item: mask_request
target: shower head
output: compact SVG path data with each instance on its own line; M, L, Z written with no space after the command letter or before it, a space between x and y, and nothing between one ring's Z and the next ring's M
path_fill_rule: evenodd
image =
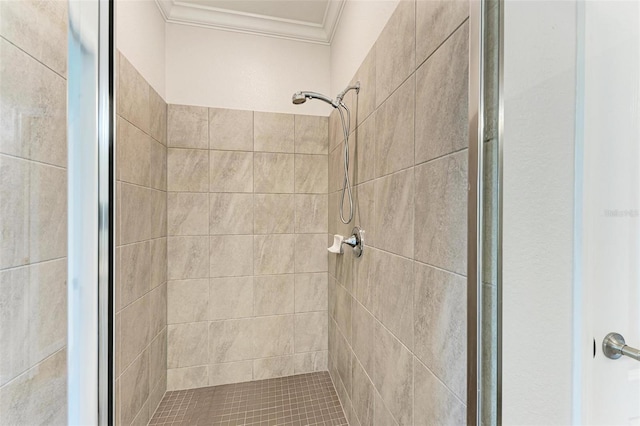
M297 92L293 94L292 99L293 104L297 105L306 102L307 99L318 99L323 101L329 104L335 108L338 108L339 104L335 101L331 99L326 96L319 93L306 91L300 91L302 92Z

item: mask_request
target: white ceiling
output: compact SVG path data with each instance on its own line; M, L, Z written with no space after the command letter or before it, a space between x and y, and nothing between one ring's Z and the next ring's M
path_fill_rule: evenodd
M204 26L219 29L277 37L322 44L330 44L342 10L345 0L156 0L157 5L167 22Z

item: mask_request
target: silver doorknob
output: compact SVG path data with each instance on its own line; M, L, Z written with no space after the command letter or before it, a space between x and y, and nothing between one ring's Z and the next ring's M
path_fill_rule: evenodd
M636 360L640 362L640 350L626 345L626 342L621 334L611 332L605 337L602 344L602 349L605 356L611 359L618 359L624 355Z

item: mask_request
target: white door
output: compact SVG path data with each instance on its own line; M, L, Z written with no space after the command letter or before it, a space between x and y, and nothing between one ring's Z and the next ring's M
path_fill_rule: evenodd
M640 362L627 357L614 360L605 357L601 347L604 337L610 332L621 333L629 346L640 348L640 1L587 1L578 6L585 27L578 30L578 45L582 40L582 50L578 48L578 69L583 71L583 79L578 78L577 93L577 132L583 131L582 144L577 144L577 188L576 207L577 233L578 250L582 253L581 263L576 270L583 285L576 287L584 293L576 296L584 302L576 305L583 310L575 314L583 320L576 326L581 328L581 366L579 403L582 424L640 425Z

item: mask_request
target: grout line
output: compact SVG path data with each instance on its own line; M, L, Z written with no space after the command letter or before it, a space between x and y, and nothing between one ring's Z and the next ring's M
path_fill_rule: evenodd
M49 66L33 55L25 50L21 47L15 43L11 41L4 36L0 34L0 39L5 41L33 60L39 64L52 72L57 76L61 78L65 81L65 86L67 82L67 76L63 75Z

